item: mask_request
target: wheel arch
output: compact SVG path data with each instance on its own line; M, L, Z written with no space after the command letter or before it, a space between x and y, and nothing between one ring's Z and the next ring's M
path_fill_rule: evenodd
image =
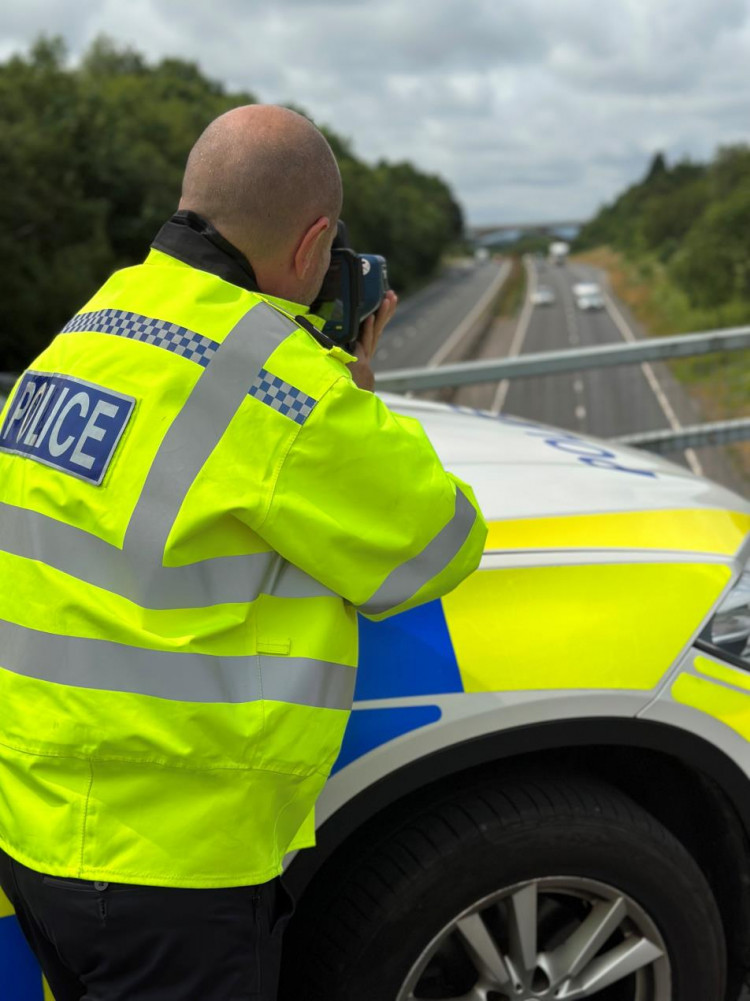
M556 766L567 760L596 773L612 782L658 815L653 796L641 797L631 769L630 780L624 786L611 769L624 761L634 762L646 754L650 760L662 760L703 782L702 798L713 797L736 827L736 836L746 842L750 834L750 779L728 755L705 739L674 725L628 717L600 717L547 721L486 734L450 745L411 761L360 790L318 828L316 850L299 852L288 867L286 878L293 893L299 896L331 856L356 833L401 802L474 771L513 761L523 766L546 761L553 753ZM654 786L652 775L648 788Z

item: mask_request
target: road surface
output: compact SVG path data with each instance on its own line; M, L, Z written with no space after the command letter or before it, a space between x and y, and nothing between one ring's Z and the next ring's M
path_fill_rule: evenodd
M478 263L468 260L463 263L456 263L446 267L441 277L399 304L396 314L384 333L375 358L375 371L397 368L427 366L435 355L497 278L502 266L493 260Z
M454 391L440 391L439 396L457 404L530 418L576 432L608 438L632 433L701 423L703 419L692 399L663 363L588 370L583 372L464 387ZM583 265L529 261L529 288L544 284L554 290L555 303L532 308L528 300L518 320L496 320L482 341L472 349L471 357L497 357L636 340L642 334L626 309L609 294L604 310L582 312L575 304L572 287L576 281L605 281L604 276ZM396 336L385 341L376 358L376 371L426 364L441 340L449 336L444 325L439 334L423 317L421 301L405 303L407 316ZM720 449L708 448L668 454L668 458L744 494L748 489ZM474 272L474 282L454 278L441 289L436 286L430 293L431 316L455 319L456 311L448 312L444 301L454 293L463 310L470 308L469 293L476 293L487 266ZM428 343L421 333L429 328L432 335Z

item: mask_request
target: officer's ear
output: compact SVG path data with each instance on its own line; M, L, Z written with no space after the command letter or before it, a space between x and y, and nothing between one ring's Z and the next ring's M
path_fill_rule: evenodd
M293 261L296 277L301 281L307 280L317 271L320 255L326 251L331 228L331 219L324 216L317 219L308 229L302 238L295 252Z

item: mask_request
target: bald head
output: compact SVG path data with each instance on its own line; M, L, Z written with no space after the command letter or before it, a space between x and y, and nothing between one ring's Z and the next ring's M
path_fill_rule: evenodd
M189 156L184 176L180 208L193 210L208 220L256 266L292 251L303 233L320 217L328 217L334 225L341 209L342 192L340 175L333 153L323 135L303 116L284 108L268 105L250 105L231 110L213 121L197 140Z

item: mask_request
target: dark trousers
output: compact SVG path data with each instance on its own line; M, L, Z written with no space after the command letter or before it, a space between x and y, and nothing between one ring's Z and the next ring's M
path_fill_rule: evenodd
M282 933L294 906L278 878L263 885L220 889L163 888L62 878L42 874L23 866L0 851L0 885L12 904L24 934L36 956L57 1001L275 1001L277 993Z

